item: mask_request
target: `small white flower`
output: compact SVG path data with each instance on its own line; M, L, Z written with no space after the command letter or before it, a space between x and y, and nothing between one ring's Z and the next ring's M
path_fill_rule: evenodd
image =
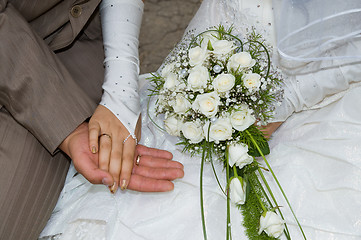
M222 73L215 78L213 82L213 86L216 91L220 93L226 92L230 90L234 87L235 81L235 77L231 74L226 74Z
M207 68L203 66L197 65L199 66L194 67L190 72L187 80L188 86L190 89L194 91L201 90L207 87L207 83L209 78L209 73Z
M208 123L204 125L204 127L203 131L205 132L206 138L209 142L215 141L216 142L228 140L232 138L232 126L229 118L220 118L215 121L215 122L210 124L208 121ZM208 130L209 132L209 140L208 137Z
M240 52L231 56L227 64L227 67L228 71L234 70L233 71L239 70L243 70L245 68L250 68L254 66L256 62L251 56L248 52Z
M248 108L249 107L245 104L240 104L242 105L238 106L238 109L232 112L230 117L233 128L239 131L243 131L253 124L256 120L254 116L252 115L253 111L252 109Z
M166 130L170 135L175 136L180 136L181 127L182 125L182 121L174 114L172 114L164 120L164 125Z
M280 237L284 230L284 221L275 213L271 211L267 211L262 214L260 218L260 228L258 234L261 234L263 230L264 231L265 231L268 236L276 238Z
M206 59L208 55L208 50L207 52L206 48L202 48L198 46L195 47L190 49L188 54L189 58L189 64L192 66L201 65Z
M242 143L236 144L234 143L229 146L229 165L232 166L235 164L235 165L241 169L245 166L253 162L253 156L252 158L249 154L248 156L248 147L246 144Z
M231 201L235 204L244 204L246 199L246 184L241 177L233 177L230 183L230 197Z
M178 77L175 73L174 73L171 72L167 74L165 78L164 88L167 89L171 90L175 90L175 89L178 85L179 84Z
M181 130L185 138L189 139L191 143L198 143L203 140L204 137L202 127L199 122L194 121L196 122L187 122L183 124Z
M223 40L216 40L212 45L214 50L213 51L214 54L219 55L224 55L228 54L235 49L235 44L234 46L233 41Z
M249 74L245 74L243 77L243 81L244 85L250 92L258 90L261 84L261 80L260 82L261 76L259 74L255 73L251 73Z
M161 76L164 77L165 77L174 70L176 63L175 62L165 65L161 71Z
M198 95L192 105L192 107L195 111L199 111L203 114L209 118L210 118L216 115L218 111L218 107L220 104L220 98L216 92L209 92L211 93L200 94Z
M180 114L184 114L187 110L191 108L191 105L189 101L185 98L183 94L179 93L177 94L176 95L175 100L170 101L170 106L172 106L174 110L174 112Z

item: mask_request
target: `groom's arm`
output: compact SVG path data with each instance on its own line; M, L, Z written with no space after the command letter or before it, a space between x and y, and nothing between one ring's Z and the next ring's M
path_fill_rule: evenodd
M54 152L63 140L81 123L93 113L95 106L86 94L79 87L67 70L47 45L34 31L28 23L14 7L6 0L0 0L0 107L4 106L16 120L33 134L43 145L50 152Z

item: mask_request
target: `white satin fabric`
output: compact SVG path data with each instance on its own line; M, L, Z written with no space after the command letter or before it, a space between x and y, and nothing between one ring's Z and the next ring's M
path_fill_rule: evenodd
M287 119L279 129L274 133L270 142L271 154L267 157L281 183L309 240L354 240L361 239L361 90L357 83L361 81L359 65L347 65L345 61L323 68L323 62L299 67L297 74L289 75L285 85L286 99L278 111L282 111ZM174 154L174 159L183 163L185 167L185 178L175 181L175 190L167 193L139 193L131 191L119 192L112 196L106 187L90 185L80 174L74 177L75 169L71 168L65 186L53 215L40 237L55 236L60 239L82 239L183 240L199 240L203 238L201 226L199 196L199 180L200 158L181 153L175 145L177 139L169 136L157 129L147 117L146 76L142 76L143 144L169 150ZM274 40L273 29L272 5L270 0L204 0L200 9L190 26L200 31L209 26L228 22L259 25L260 31L268 32L270 41ZM215 180L210 165L206 163L204 177L205 213L209 239L220 240L225 238L226 208L226 201ZM291 214L271 177L265 173L282 209L291 232L292 239L302 239L299 231ZM242 219L236 208L232 206L232 227L233 239L246 239L241 224ZM223 187L225 177L220 164L215 165ZM150 104L151 117L154 109Z
M276 5L278 20L277 24L278 28L278 50L283 57L289 61L298 62L304 62L317 61L331 59L340 59L349 58L350 61L360 61L361 57L358 52L348 51L339 51L336 55L334 49L350 42L356 42L360 41L361 28L360 24L361 18L361 1L357 0L283 0L281 4Z

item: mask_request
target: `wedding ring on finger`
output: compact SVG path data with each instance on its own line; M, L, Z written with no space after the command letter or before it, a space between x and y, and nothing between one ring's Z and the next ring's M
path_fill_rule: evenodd
M138 167L140 162L141 156L141 155L138 155L136 161L135 165L136 164Z
M112 140L111 136L109 134L105 133L102 134L98 137L101 138L102 136L106 136L111 140Z

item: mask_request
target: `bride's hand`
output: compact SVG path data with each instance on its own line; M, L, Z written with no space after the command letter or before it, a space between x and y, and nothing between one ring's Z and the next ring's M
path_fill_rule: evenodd
M264 134L266 138L270 138L273 132L277 130L278 128L283 122L272 122L274 123L270 123L265 126L262 126L258 127Z
M114 179L114 183L112 184L111 191L115 192L119 186L123 189L127 188L130 181L130 178L132 171L136 145L136 140L131 137L129 132L114 114L107 108L101 105L99 105L95 111L89 122L89 144L92 154L99 153L99 168L110 173ZM140 137L140 120L139 118L136 130L137 137Z

